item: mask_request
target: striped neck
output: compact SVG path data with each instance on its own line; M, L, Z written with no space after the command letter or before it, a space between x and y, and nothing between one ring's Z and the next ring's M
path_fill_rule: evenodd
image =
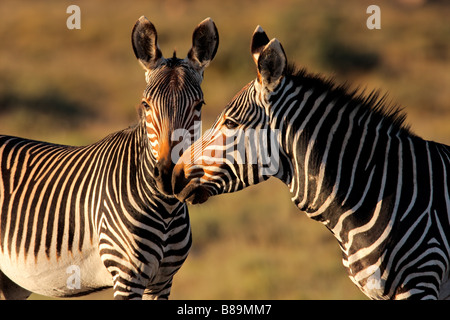
M350 210L355 211L364 197L373 199L364 201L375 207L383 197L383 193L373 195L368 194L374 182L378 187L382 179L386 179L388 173L386 165L390 147L399 145L401 141L413 137L403 125L403 117L399 116L398 109L384 106L383 98L379 99L377 93L372 93L367 98L341 87L336 87L329 81L325 81L317 77L306 75L303 70L286 79L269 99L269 104L273 104L271 126L280 129L280 144L286 155L288 165L283 166L284 171L277 176L290 187L293 202L310 217L323 222L332 230L340 215ZM395 182L398 174L393 171ZM277 106L276 101L284 101ZM391 153L390 158L398 155Z

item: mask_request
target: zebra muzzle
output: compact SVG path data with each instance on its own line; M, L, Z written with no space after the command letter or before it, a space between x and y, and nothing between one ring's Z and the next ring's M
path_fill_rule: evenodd
M154 169L154 178L156 182L158 188L163 194L168 195L173 195L172 180L172 173L174 166L174 164L170 161L158 161L155 166Z
M187 179L185 173L183 165L177 164L173 170L172 181L174 195L176 196L178 200L182 202L186 202L192 204L199 204L204 202L208 199L210 195L206 188L196 182L200 179L197 178Z
M207 201L209 197L209 193L206 188L202 187L202 186L191 183L178 194L176 194L177 199L182 202L184 202L195 205L195 204L199 204L203 203Z

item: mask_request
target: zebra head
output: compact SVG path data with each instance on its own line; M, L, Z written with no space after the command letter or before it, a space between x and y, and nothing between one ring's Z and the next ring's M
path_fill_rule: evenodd
M251 52L257 68L257 78L248 84L236 95L219 116L211 129L186 150L178 162L173 172L174 193L180 201L186 201L194 204L204 202L211 196L223 193L234 192L267 179L279 173L281 165L277 131L271 127L270 99L276 92L283 80L286 67L286 58L283 48L277 39L270 40L259 25L252 36Z
M212 20L208 18L201 22L196 28L193 33L192 47L189 51L186 58L182 59L177 58L175 52L172 58L164 58L157 42L157 33L153 24L143 16L136 23L132 32L132 43L134 52L138 60L144 68L147 86L144 92L141 107L141 114L146 125L147 134L151 148L151 157L154 163L153 176L160 191L164 194L169 195L173 193L171 184L172 170L175 164L171 157L172 149L179 143L172 138L174 131L179 130L192 136L201 119L201 108L204 103L202 90L200 86L203 78L203 72L215 55L217 50L219 40L217 28Z

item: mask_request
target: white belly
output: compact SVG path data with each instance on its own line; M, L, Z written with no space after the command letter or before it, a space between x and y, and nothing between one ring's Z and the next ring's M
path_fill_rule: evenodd
M100 289L105 287L112 286L112 276L105 268L100 258L97 247L83 248L83 253L76 251L74 253L68 252L63 252L58 260L54 254L48 259L43 252L38 255L37 262L33 256L26 259L22 256L18 257L10 257L0 252L0 269L4 273L13 281L22 287L32 292L48 296L58 297L79 295Z

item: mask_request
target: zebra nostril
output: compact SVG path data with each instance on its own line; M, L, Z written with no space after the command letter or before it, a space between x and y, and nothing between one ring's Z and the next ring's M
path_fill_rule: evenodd
M160 172L157 166L156 168L155 166L154 171L154 177L157 178L160 176Z

